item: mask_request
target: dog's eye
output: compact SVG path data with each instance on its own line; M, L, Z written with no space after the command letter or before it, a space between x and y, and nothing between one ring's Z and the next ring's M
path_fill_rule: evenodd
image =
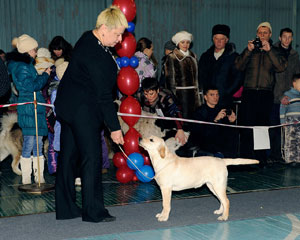
M150 142L153 142L153 139L150 139Z

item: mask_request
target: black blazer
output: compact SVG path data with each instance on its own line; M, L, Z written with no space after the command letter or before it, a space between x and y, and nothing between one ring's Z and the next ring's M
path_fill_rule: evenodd
M71 60L67 69L59 85L55 104L55 108L58 119L61 119L67 122L71 122L78 108L82 104L90 104L91 106L95 106L95 111L101 111L104 121L110 130L113 131L120 130L120 126L115 108L113 102L113 96L112 92L116 83L117 73L118 69L116 63L109 52L99 44L98 40L91 31L88 31L83 34L74 47Z

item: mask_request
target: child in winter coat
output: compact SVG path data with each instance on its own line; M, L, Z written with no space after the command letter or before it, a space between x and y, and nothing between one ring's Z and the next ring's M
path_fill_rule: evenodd
M300 123L299 125L300 117L300 74L295 74L293 77L293 86L290 90L285 92L283 96L287 96L289 100L289 104L285 105L281 104L280 107L280 116L281 124L288 123L297 123L290 125L284 127L285 131L284 140L284 156L286 163L293 163L293 165L300 164Z
M37 53L37 49L38 45L37 41L28 35L24 34L16 39L16 44L17 50L7 55L8 65L8 69L12 76L13 81L19 93L18 98L18 103L29 102L33 102L34 98L34 92L36 92L36 96L37 102L44 103L45 101L40 91L46 83L50 73L50 68L48 68L40 75L38 75L33 63ZM43 147L42 137L47 135L48 131L46 122L45 107L40 105L37 106L38 138L38 142L39 152L37 152L36 137L36 132L35 113L33 104L27 104L17 106L18 118L18 123L22 129L23 137L23 145L22 154L20 160L22 175L22 184L31 184L32 167L34 172L34 179L37 184L38 180L38 160L37 156L39 156L40 176L40 182L43 183L45 182L43 175L44 167L44 158L42 153ZM30 156L33 152L33 158Z

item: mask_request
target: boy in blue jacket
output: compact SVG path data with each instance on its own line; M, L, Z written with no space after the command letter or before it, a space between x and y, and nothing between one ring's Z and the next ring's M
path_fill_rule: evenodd
M286 163L291 163L294 165L300 164L300 123L299 125L300 117L300 74L295 74L293 77L293 87L289 90L284 93L284 96L287 96L289 101L288 105L280 104L280 118L281 124L288 123L286 124L292 123L296 124L285 126L284 129L284 156Z

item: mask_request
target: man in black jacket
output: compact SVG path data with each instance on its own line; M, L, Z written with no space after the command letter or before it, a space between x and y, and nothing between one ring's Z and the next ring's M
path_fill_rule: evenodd
M177 150L177 154L181 156L191 157L194 156L203 156L205 155L223 157L236 157L237 130L228 127L224 127L216 125L199 124L193 123L191 129L191 134L186 145ZM201 105L195 112L194 119L196 120L215 123L230 124L234 123L236 120L236 116L234 112L231 108L226 109L221 107L218 105L219 99L219 93L218 89L214 86L209 86L205 90L204 94L205 104Z
M199 74L198 72L199 85L200 91L207 88L208 86L213 85L217 87L219 91L220 96L219 105L223 107L227 107L232 105L233 95L239 88L242 83L242 73L236 69L235 64L235 60L238 54L235 50L235 46L233 43L229 43L230 29L227 25L218 24L213 27L212 32L212 38L213 44L206 52L201 55L198 66Z

